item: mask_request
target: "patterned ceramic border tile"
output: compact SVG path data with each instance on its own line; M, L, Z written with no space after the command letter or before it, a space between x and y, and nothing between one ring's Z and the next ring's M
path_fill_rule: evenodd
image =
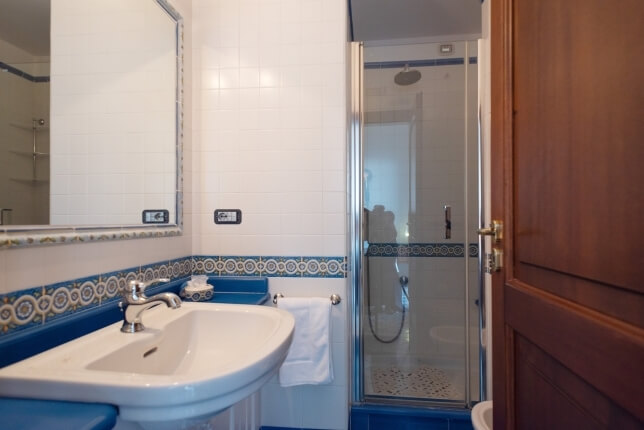
M371 243L367 251L367 256L374 257L464 257L464 245L456 243L412 243L408 244L388 243ZM469 257L478 257L478 244L469 244L468 249Z
M118 300L118 292L131 280L135 279L150 280L161 277L176 279L190 275L192 267L191 257L185 257L176 260L120 270L39 287L15 292L0 296L0 336L13 332L42 324L79 311L88 309Z
M402 68L406 66L411 67L425 67L438 66L459 65L463 65L465 61L465 58L462 57L458 58L449 58L427 59L420 60L400 61L370 62L365 62L364 67L368 69ZM469 57L469 64L477 64L477 57Z
M173 260L120 270L0 295L0 336L43 324L74 313L119 300L119 290L126 286L130 280L137 279L148 281L158 278L180 279L193 274L207 274L213 276L245 276L345 278L347 274L347 257L290 257L262 256L189 256Z
M152 238L181 235L181 225L177 226L161 227L140 227L118 229L92 230L86 229L34 230L22 232L18 231L4 231L0 230L0 248L23 247L27 246L72 243L80 243L131 239Z
M302 256L294 257L272 256L193 256L193 273L221 276L256 276L279 277L309 277L342 278L347 277L347 257L322 257Z

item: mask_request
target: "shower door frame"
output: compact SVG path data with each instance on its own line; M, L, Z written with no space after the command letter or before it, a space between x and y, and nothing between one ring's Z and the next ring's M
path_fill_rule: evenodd
M382 396L365 398L363 363L364 346L362 334L362 304L361 287L365 279L363 257L364 232L362 228L363 218L363 176L364 162L363 155L364 123L364 44L360 42L350 42L349 113L347 170L349 174L348 188L348 211L349 235L348 239L351 291L352 326L350 347L351 351L351 396L352 403L402 404L411 406L470 407L475 403L471 399L469 376L471 366L469 350L469 326L466 327L465 367L466 383L464 400L422 399L413 399L390 396ZM479 326L478 337L479 359L478 365L479 373L479 401L486 400L487 386L485 361L487 353L482 336L486 323L485 313L484 262L484 249L479 237L478 265L479 269ZM479 227L484 225L483 172L480 106L479 106L477 147L478 151L478 215ZM466 294L465 298L466 318L469 312L468 286L466 282ZM469 54L466 48L464 67L469 66ZM469 252L465 252L464 259L467 266ZM463 249L468 250L467 240Z

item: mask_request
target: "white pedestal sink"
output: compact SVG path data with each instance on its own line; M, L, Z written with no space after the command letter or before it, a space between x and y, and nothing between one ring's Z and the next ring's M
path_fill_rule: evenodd
M159 306L146 312L143 317L146 329L139 333L121 333L119 322L0 370L0 396L104 403L119 406L119 419L151 427L156 423L188 419L214 414L225 409L259 389L279 368L286 356L292 339L294 320L288 312L272 307L205 303L184 303L179 309L170 309Z

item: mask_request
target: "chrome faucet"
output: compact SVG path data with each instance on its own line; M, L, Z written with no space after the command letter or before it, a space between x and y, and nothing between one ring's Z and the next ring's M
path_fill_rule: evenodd
M127 333L133 333L143 331L145 328L140 317L144 311L163 302L168 307L175 309L181 307L181 300L176 294L167 292L158 294L151 297L145 295L144 290L150 285L160 282L169 282L170 280L165 278L161 278L146 282L135 280L130 281L121 301L119 305L124 315L124 321L120 331Z

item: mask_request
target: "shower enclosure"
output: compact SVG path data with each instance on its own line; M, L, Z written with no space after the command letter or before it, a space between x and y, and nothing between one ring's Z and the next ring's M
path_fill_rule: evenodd
M479 196L480 180L477 105L477 41L363 48L360 44L353 44L351 182L352 247L354 326L354 401L361 402L467 407L480 400L484 391L484 351L480 342L483 323L478 229L482 210ZM401 59L401 51L410 56Z

